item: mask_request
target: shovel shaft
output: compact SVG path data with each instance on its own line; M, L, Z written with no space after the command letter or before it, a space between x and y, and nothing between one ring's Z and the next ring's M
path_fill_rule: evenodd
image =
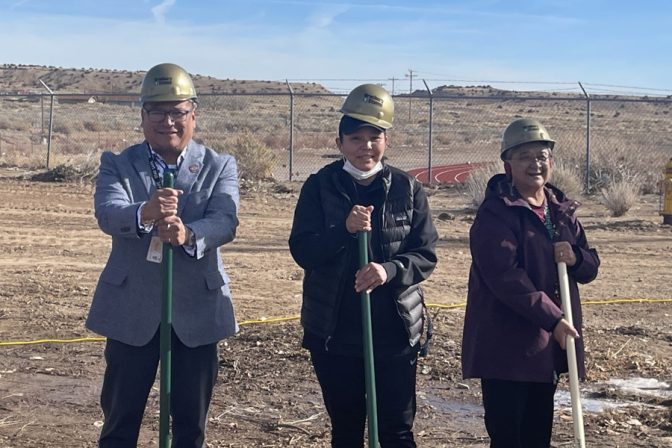
M361 291L361 308L363 335L364 361L368 428L368 444L369 448L378 448L378 434L377 411L376 388L373 344L370 302L370 294L366 291ZM364 267L368 262L368 233L364 232L358 232L359 264L360 268Z
M585 440L583 418L578 373L575 339L568 335L566 342L566 348L568 364L570 385L570 392L572 407L572 414L576 448L585 448ZM557 266L562 304L562 309L566 320L573 325L572 311L570 297L568 276L566 263L560 261Z
M172 349L171 345L172 323L173 262L173 249L170 243L163 243L162 279L163 280L160 333L160 408L159 437L159 448L170 448L170 426L172 375ZM173 174L165 171L163 187L172 188L174 184Z

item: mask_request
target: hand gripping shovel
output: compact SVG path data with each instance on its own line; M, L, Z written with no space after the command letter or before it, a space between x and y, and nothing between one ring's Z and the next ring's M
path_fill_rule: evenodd
M376 388L374 358L372 336L372 329L370 303L370 294L365 290L361 292L361 310L363 329L363 340L365 375L366 398L368 425L368 448L379 448L378 439L377 408L376 399ZM368 233L361 231L358 235L359 259L359 267L361 268L368 264Z
M585 448L585 441L581 399L579 385L575 339L571 336L567 336L566 344L566 348L569 372L571 402L572 404L572 413L574 432L574 446L578 448ZM565 262L557 263L560 292L562 303L562 309L566 320L573 325L572 311L571 307L567 266Z
M160 411L159 434L159 448L170 448L170 429L171 397L172 355L171 344L172 322L173 262L173 249L170 243L163 243L162 276L163 284L161 313L160 336ZM166 171L164 175L163 188L173 188L174 184L173 172Z

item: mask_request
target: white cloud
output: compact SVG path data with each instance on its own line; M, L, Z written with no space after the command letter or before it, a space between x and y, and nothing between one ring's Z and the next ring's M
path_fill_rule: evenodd
M152 13L156 21L161 24L165 23L165 17L167 13L176 2L176 0L163 0L160 4L151 8Z
M348 5L339 4L341 5L324 5L320 8L308 18L309 27L322 29L327 28L331 25L336 17L344 13L350 9Z

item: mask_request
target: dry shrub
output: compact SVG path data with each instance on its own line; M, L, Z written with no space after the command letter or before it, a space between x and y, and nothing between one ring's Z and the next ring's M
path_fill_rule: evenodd
M612 216L617 217L625 215L638 201L639 188L635 178L622 178L611 183L605 188L601 189L602 202L610 212Z
M269 179L273 178L273 169L275 166L276 157L272 150L250 132L246 131L237 136L231 145L224 148L214 147L214 149L220 152L228 152L236 158L239 174L239 178L249 181L253 181Z
M564 192L567 197L575 199L579 197L583 189L582 181L580 173L577 167L561 160L556 159L552 177L549 182Z
M298 132L294 134L294 149L300 150L301 149L328 149L335 148L336 145L335 140L338 135L337 130L337 124L334 131L332 131Z
M94 152L93 152L72 157L48 171L33 176L34 180L42 181L61 182L82 182L87 181L91 182L97 177L99 170L99 153Z
M19 167L29 169L39 169L44 167L46 158L45 154L34 151L27 151L11 149L7 150L3 150L0 154L0 167Z
M95 132L99 132L104 130L105 126L102 122L98 121L84 121L83 124L83 128L88 131Z
M54 133L58 133L66 135L70 135L76 132L83 130L83 126L81 122L74 121L68 122L61 122L55 121L53 125L52 129Z
M0 166L13 167L19 167L29 169L39 169L44 168L46 162L47 146L39 143L35 143L31 141L23 135L22 135L7 141L0 135Z
M4 130L7 131L11 130L18 131L29 131L31 128L31 123L21 117L15 117L11 118L4 117L0 117L0 131Z
M270 148L276 150L287 150L289 146L289 132L285 130L275 130L263 137L263 143Z
M248 105L249 101L247 98L238 96L226 96L222 106L224 110L235 111L241 111L245 110Z
M590 189L587 193L599 193L615 182L626 179L624 176L635 176L638 184L638 188L644 195L657 192L662 169L665 163L665 153L657 151L637 150L624 146L615 145L607 151L591 151L589 174ZM585 154L584 150L570 149L563 151L563 160L569 165L573 165L580 168L581 172L585 171ZM628 177L628 181L634 178Z
M475 169L471 172L464 185L466 195L469 201L469 206L474 209L478 208L484 200L488 181L495 175L502 172L501 163L488 163Z
M589 176L590 186L589 193L596 193L600 195L603 204L610 212L612 216L622 216L637 202L639 193L646 193L657 192L662 166L662 154L651 151L637 151L621 146L615 145L608 151L591 152ZM569 154L563 151L563 158L565 162L572 163L583 168L585 163L585 154L570 151Z

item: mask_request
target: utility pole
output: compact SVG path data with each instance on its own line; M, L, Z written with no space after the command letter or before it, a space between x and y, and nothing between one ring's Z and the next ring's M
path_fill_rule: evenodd
M395 82L396 78L394 76L391 78L389 78L387 79L392 81L392 85L391 94L393 97L395 93Z
M411 110L412 102L413 84L414 70L410 69L409 69L409 73L404 75L409 79L409 106L408 113L409 111L409 116L408 120L410 125L411 119Z

